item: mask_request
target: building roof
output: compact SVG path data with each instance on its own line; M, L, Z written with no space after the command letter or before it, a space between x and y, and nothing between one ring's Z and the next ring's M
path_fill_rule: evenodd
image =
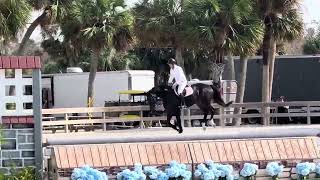
M33 116L3 116L2 119L2 124L34 124L34 121Z
M320 157L315 137L305 137L303 138L283 138L265 139L229 140L200 141L184 142L167 142L145 143L128 143L104 144L82 145L64 145L54 146L54 155L56 163L58 169L71 169L85 165L89 165L96 168L132 167L136 162L145 165L150 165L159 166L168 164L172 159L182 163L193 164L203 163L208 160L213 160L214 162L229 163L261 162L276 161L297 161L306 160L304 161L319 159Z
M39 56L0 56L0 69L40 69L41 67L41 61Z

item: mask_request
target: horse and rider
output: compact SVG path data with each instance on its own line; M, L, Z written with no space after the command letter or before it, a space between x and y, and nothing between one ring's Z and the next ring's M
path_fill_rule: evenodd
M202 126L204 127L208 125L207 117L209 113L211 115L210 120L213 121L214 109L211 103L214 102L224 107L228 107L233 102L225 103L223 99L220 92L220 86L216 83L206 84L199 82L188 84L185 74L182 68L178 66L175 60L172 58L168 60L168 64L170 67L170 76L168 81L168 85L160 85L153 88L147 93L149 103L150 107L151 113L155 113L155 107L157 102L157 98L161 98L167 115L167 124L174 129L181 133L183 132L181 121L181 108L189 107L195 104L199 107L204 114L204 117L201 121ZM169 123L174 115L176 118L176 124Z

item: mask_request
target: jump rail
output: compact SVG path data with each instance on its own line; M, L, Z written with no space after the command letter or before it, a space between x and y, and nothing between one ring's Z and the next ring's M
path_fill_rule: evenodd
M104 130L106 130L106 124L110 123L121 122L133 122L140 121L140 127L144 128L144 122L167 120L165 116L157 117L143 117L143 111L150 111L149 106L115 106L113 107L102 107L80 108L67 108L45 109L42 110L43 120L48 119L51 121L43 121L43 126L65 126L65 131L69 132L68 125L100 124L102 124ZM222 108L216 104L213 104L214 107L220 109L220 114L214 116L214 119L218 119L220 127L225 125L225 119L230 118L261 118L265 117L269 119L266 125L270 125L270 118L287 117L307 117L307 124L311 124L311 117L315 117L320 116L320 112L314 112L313 109L320 109L320 101L299 101L297 102L290 102L250 103L241 103L233 104L228 108L256 109L260 109L264 107L268 107L273 108L285 106L294 107L300 107L300 109L293 112L283 113L269 113L263 114L259 113L253 114L226 114L224 108ZM125 119L118 117L108 117L106 113L113 113L115 112L139 112L139 116L133 117L134 118ZM201 115L191 115L190 110L195 109L199 109L195 106L190 107L192 108L186 109L189 112L187 114L183 113L182 120L185 121L191 122L191 120L200 119L204 117ZM88 116L72 116L72 114L87 114L92 113L96 114L91 118L86 117ZM56 116L63 117L61 120L54 120ZM191 126L189 122L188 126Z

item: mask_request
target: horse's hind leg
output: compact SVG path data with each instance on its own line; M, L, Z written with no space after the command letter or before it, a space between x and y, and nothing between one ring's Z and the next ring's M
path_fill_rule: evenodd
M214 110L215 111L213 107L210 105L210 110L211 114L209 122L209 125L215 127L216 125L213 118L214 114Z
M172 118L172 115L167 115L167 122L168 126L178 131L179 131L176 126L176 125L170 123L172 122L170 122Z
M180 116L176 116L177 124L178 128L178 132L181 133L183 132L183 129L181 120Z

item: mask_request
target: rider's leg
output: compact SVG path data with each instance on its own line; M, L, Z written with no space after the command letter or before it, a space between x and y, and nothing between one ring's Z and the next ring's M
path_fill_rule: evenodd
M184 107L185 107L185 102L184 97L181 93L179 96L181 102L181 106Z
M184 97L182 93L185 88L187 84L187 82L181 82L179 85L178 89L178 93L181 101L181 106L185 107L183 106L185 106L185 102Z

